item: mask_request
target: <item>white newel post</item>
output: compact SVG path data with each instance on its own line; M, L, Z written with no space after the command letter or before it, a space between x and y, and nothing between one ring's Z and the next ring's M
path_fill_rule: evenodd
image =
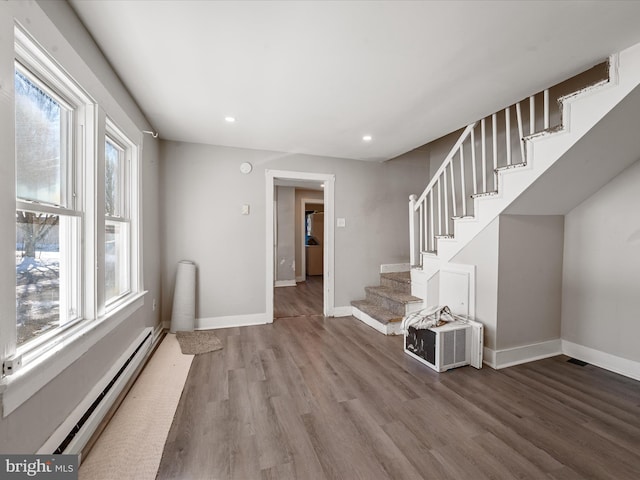
M412 267L418 264L417 259L416 244L417 246L416 237L416 214L415 209L417 198L416 194L412 194L409 198L409 228L410 250L410 264Z

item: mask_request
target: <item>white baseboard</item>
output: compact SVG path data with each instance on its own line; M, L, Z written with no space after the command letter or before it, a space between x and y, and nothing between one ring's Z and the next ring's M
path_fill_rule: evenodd
M79 454L115 401L127 383L146 359L148 351L151 347L153 335L145 339L152 331L152 327L147 327L132 343L107 372L94 386L86 396L40 448L36 453L41 454L51 454L58 448L91 406L113 379L128 359L144 340L141 349L114 383L96 408L76 434L63 453L68 454Z
M296 280L294 279L290 280L279 280L275 282L275 287L287 287L296 286Z
M198 330L215 329L237 327L272 323L273 319L268 318L267 313L258 313L260 314L237 315L217 317L199 318L195 320L195 329Z
M334 317L342 317L351 316L353 313L353 308L350 304L349 306L334 307L333 314Z
M562 339L562 353L568 356L581 360L599 367L619 374L640 381L640 362L630 360L574 343Z
M295 279L296 282L298 283L306 281L306 277L304 276L297 276Z
M380 273L406 272L410 271L410 263L401 263L399 264L384 264L380 265Z
M485 364L492 368L496 369L496 351L492 349L485 347L483 349L483 364Z
M558 355L562 353L562 345L560 339L554 339L549 341L500 350L495 350L495 365L493 368L499 369L546 358Z

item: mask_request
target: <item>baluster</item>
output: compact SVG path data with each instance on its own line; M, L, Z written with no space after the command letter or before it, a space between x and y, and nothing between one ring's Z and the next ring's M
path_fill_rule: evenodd
M516 105L517 122L518 128L520 148L521 158L521 162L525 164L525 149L524 140L523 127L521 110L521 106L519 102Z
M442 193L441 178L441 174L438 178L437 182L438 190L438 235L441 235L442 229Z
M449 199L446 175L447 169L446 166L442 174L444 177L443 182L444 190L443 188L444 198L444 231L445 235L449 235L449 218L448 199Z
M415 235L415 206L417 198L413 193L409 198L409 228L410 250L410 263L412 266L417 264L416 261L416 257L415 244L416 240Z
M455 185L454 170L454 166L453 157L450 164L451 178L451 191L452 207L453 217L457 216L457 207L456 192ZM448 222L448 216L446 216ZM445 173L446 175L446 171L445 169Z
M493 141L492 145L493 149L493 170L494 186L494 190L497 190L497 165L498 161L497 140L497 114L494 113L492 116L492 129Z
M481 121L481 141L482 153L481 151L482 159L482 186L483 184L482 191L483 193L487 191L487 187L486 156L486 131L485 120L484 117Z
M549 102L549 90L547 89L545 90L544 91L544 128L545 130L549 128L550 126Z
M477 168L476 164L475 141L475 128L471 132L471 144L472 172L473 194L477 194Z
M530 118L530 122L529 131L530 135L534 134L535 132L535 96L530 96L529 98Z
M461 187L462 213L462 217L466 216L466 197L465 193L466 189L465 175L464 158L464 152L463 145L461 145L460 150L460 165ZM453 163L452 165L452 173L453 171Z
M429 192L430 204L430 234L429 239L431 243L431 252L436 250L435 245L434 212L433 189Z
M424 252L424 235L423 214L423 203L422 201L419 205L418 211L419 215L418 214L419 220L419 253L420 255L423 250Z
M512 165L511 139L511 127L510 122L511 118L510 111L510 107L505 108L505 133L506 151L507 165Z

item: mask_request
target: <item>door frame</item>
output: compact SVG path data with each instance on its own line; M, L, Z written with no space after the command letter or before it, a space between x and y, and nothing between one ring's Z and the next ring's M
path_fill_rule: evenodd
M265 170L266 189L266 237L265 241L266 249L266 314L268 323L272 323L274 318L274 284L275 280L274 261L275 230L274 226L275 214L274 204L275 200L275 183L276 179L288 180L317 181L324 183L324 196L323 200L325 208L324 218L323 263L323 315L329 317L334 316L334 289L335 285L334 274L334 247L335 241L334 222L335 210L334 205L335 175L329 174L274 170Z

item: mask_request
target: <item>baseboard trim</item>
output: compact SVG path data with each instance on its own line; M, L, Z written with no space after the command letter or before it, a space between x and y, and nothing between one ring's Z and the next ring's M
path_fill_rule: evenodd
M492 349L485 347L483 349L483 364L485 364L490 367L494 369L496 369L496 351Z
M333 314L334 317L342 317L351 316L353 313L353 307L349 305L349 306L334 307Z
M401 263L399 264L384 264L380 265L380 273L406 272L410 271L410 263Z
M554 339L548 341L495 351L495 368L500 369L546 358L558 355L562 353L562 345L560 339Z
M236 327L256 325L272 323L273 319L268 318L267 313L261 313L257 314L239 315L215 317L197 318L195 324L195 329L200 330L215 329Z
M287 287L296 286L296 280L294 279L290 280L280 280L275 282L275 286L276 288L281 287Z
M297 276L295 279L296 282L298 283L306 281L306 277L304 276Z
M581 345L564 340L562 340L562 353L566 355L586 362L609 371L640 381L640 362L627 359Z

